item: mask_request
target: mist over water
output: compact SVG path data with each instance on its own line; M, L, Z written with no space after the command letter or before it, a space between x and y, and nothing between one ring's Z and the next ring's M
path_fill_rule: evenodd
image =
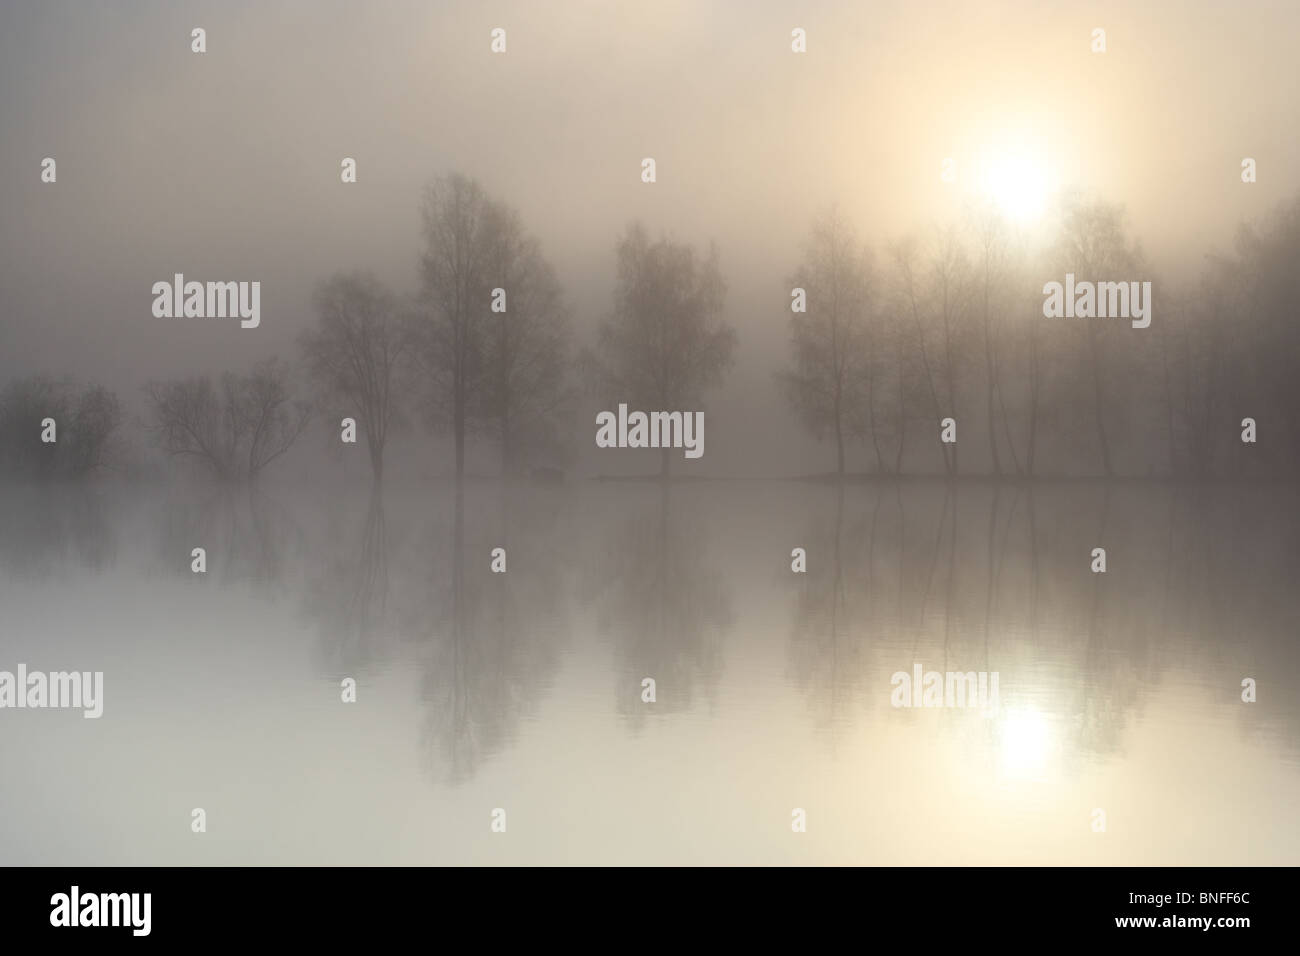
M817 3L406 2L49 3L5 3L0 26L0 671L103 673L102 717L60 707L0 707L0 864L1295 864L1300 790L1300 324L1300 104L1293 63L1300 7L1274 3ZM898 705L899 677L932 673L994 677L994 707Z
M1296 626L1300 599L1288 585L1300 531L1293 488L1064 484L1029 488L889 482L841 487L794 482L587 483L537 488L474 484L457 496L453 486L388 488L379 498L278 487L236 492L44 489L4 495L0 585L8 658L51 669L75 665L107 673L105 717L9 710L0 726L4 810L3 857L13 863L777 863L1284 863L1296 857L1291 797L1299 783ZM917 662L934 671L999 671L999 711L892 708L890 675ZM1088 549L1099 540L1126 562L1102 575L1087 574ZM206 576L189 573L187 544L200 534L216 556ZM192 805L208 810L209 832L195 839L184 817ZM790 839L790 807L809 811L808 840ZM1104 806L1112 822L1102 841L1086 825L1092 807ZM509 810L509 842L488 831L491 807ZM788 552L800 545L810 554L807 575L790 574ZM1243 676L1268 689L1249 707L1238 699ZM358 679L357 704L339 705L341 677ZM490 551L501 545L510 556L507 574L490 572ZM658 702L641 703L641 678L656 677Z

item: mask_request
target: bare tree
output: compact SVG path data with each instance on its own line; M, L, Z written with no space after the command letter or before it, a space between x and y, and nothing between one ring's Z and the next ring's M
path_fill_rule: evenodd
M896 282L883 312L877 350L881 371L881 388L872 390L885 393L878 401L884 412L877 421L877 431L894 446L893 474L900 476L903 472L908 438L914 424L929 423L922 426L924 433L938 438L938 433L933 427L935 416L926 373L921 356L916 350L909 301L900 295Z
M1025 345L1024 367L1026 418L1025 473L1028 478L1034 477L1039 443L1039 427L1046 396L1046 351L1042 342L1042 325L1038 308L1041 304L1040 293L1037 285L1025 285L1016 299L1021 305L1019 312L1023 317L1020 322L1013 322L1013 328L1021 331Z
M947 475L955 475L958 470L957 446L940 441L937 419L955 415L960 374L958 363L963 353L966 335L965 321L969 299L968 263L952 230L940 233L928 256L914 239L903 239L890 248L896 274L897 294L910 323L915 352L920 359L921 379L932 409L931 422Z
M248 477L254 477L273 461L287 451L300 435L310 417L310 408L306 403L293 400L289 390L290 371L287 364L271 358L256 365L251 374L239 382L240 401L238 405L244 429L249 434L246 471Z
M718 384L732 362L736 339L735 330L720 318L726 293L715 247L702 261L689 246L665 238L651 243L643 227L635 223L617 242L618 273L614 313L599 325L595 350L585 357L594 390L647 409L687 411L701 403L704 392ZM670 449L662 449L661 476L669 476Z
M399 419L400 376L406 340L400 327L395 297L372 275L359 272L335 275L320 284L313 296L319 322L299 338L306 366L326 405L346 411L359 422L367 443L374 479L382 480L385 449L390 429Z
M500 442L502 475L514 473L528 455L563 455L557 418L572 396L566 382L569 362L569 326L558 279L549 263L543 258L536 238L526 234L516 211L498 206L495 234L488 262L493 284L505 292L505 309L485 319L480 390L473 412L482 429Z
M54 418L57 428L69 418L68 388L44 375L10 382L0 394L0 462L4 472L16 476L47 480L55 476L59 465L60 447L57 442L47 443L42 441L42 423L45 418Z
M85 476L109 466L118 449L117 435L122 419L121 405L115 393L102 386L93 386L82 390L72 409L69 451L69 471L75 477Z
M190 458L222 480L232 479L235 470L234 453L232 444L235 428L234 414L228 403L224 404L209 377L149 383L145 388L151 419L149 427L158 446L170 456Z
M790 325L790 366L779 375L789 401L805 426L819 440L829 432L835 440L838 476L845 474L845 434L854 423L862 434L869 434L876 451L878 470L884 466L876 433L872 367L871 297L874 285L870 255L838 212L832 208L816 222L806 246L804 262L789 280L794 287L805 289L807 312L794 312Z
M1114 281L1128 279L1141 265L1141 253L1128 240L1125 234L1121 207L1099 201L1072 201L1065 209L1061 232L1056 247L1056 261L1060 271L1074 273L1077 281ZM1077 320L1084 341L1087 373L1091 386L1094 420L1104 474L1109 477L1115 474L1112 436L1108 429L1109 399L1116 385L1110 352L1108 331L1116 326L1108 319L1089 318Z
M959 404L959 380L961 376L961 359L964 354L968 336L967 320L969 315L972 287L969 261L955 229L949 229L939 233L933 246L929 269L932 311L931 322L936 340L933 352L938 358L943 389L946 394L945 415L956 416ZM958 446L956 442L943 445L948 450L952 475L958 474Z
M482 373L485 320L490 314L493 252L501 220L500 211L476 182L460 174L451 174L432 183L425 191L422 209L424 248L421 260L423 295L409 328L412 355L429 384L429 419L433 426L450 428L454 437L457 479L464 475L466 438L473 425L473 411Z
M120 402L115 394L103 386L87 386L79 391L68 381L57 382L44 375L11 382L0 394L0 473L46 480L61 476L75 478L86 477L108 466L119 449L118 435L122 417ZM54 419L56 441L46 443L42 440L43 422L46 418Z
M1000 408L1004 432L1016 473L1021 470L1005 412L1005 399L1001 392L1002 352L1002 331L999 317L1003 310L1003 298L1007 290L1010 267L1010 239L1006 224L990 205L975 210L972 220L976 257L975 283L980 315L980 334L984 363L984 377L989 448L994 475L1002 476L1002 465L997 435L998 413Z
M302 432L310 416L310 408L303 402L294 401L289 390L289 370L286 364L272 357L256 365L250 374L239 376L229 373L223 374L219 390L208 377L150 384L145 387L152 420L151 428L159 445L169 456L191 458L221 480L251 479L292 446Z
M1287 443L1278 450L1292 470L1300 464L1300 378L1296 374L1296 358L1300 353L1300 324L1296 320L1296 304L1300 299L1300 271L1295 267L1300 258L1300 195L1295 196L1260 223L1241 229L1237 238L1237 259L1242 289L1238 315L1245 318L1245 328L1234 328L1230 335L1242 353L1243 378L1251 382L1251 398L1275 414L1280 437Z

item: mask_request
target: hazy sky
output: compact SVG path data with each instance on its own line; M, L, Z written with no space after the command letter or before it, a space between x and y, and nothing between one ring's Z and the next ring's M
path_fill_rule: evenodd
M1130 226L1162 273L1194 266L1204 252L1228 246L1237 222L1257 216L1300 188L1300 97L1294 49L1300 17L1296 3L646 2L80 3L1 1L0 42L0 381L33 371L107 382L134 400L148 378L243 367L267 353L293 354L294 337L310 318L310 288L336 269L369 268L402 291L416 287L420 187L434 176L460 169L518 208L559 272L581 342L611 304L614 238L631 219L695 244L717 241L729 287L727 317L741 336L735 369L710 404L704 471L725 473L743 451L748 468L790 472L789 458L819 451L799 435L771 377L786 355L790 275L814 213L835 200L874 243L953 218L969 194L966 180L944 185L939 163L952 156L960 175L986 156L1012 155L1042 181L1126 204ZM150 286L178 271L191 278L262 281L262 327L243 331L237 323L155 320ZM639 177L642 156L656 158L659 182L647 187ZM358 184L339 183L342 157L358 159ZM490 53L491 28L507 29L508 53ZM1257 159L1258 183L1239 182L1243 156ZM56 186L39 181L44 156L58 160ZM190 29L206 28L208 52L190 53ZM806 29L808 53L791 54L790 31ZM1107 30L1107 53L1089 52L1092 28Z

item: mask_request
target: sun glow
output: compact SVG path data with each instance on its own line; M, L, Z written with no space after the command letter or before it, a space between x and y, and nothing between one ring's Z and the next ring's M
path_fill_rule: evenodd
M976 179L976 187L981 198L992 203L999 213L1010 221L1026 225L1037 221L1046 210L1054 185L1045 164L1028 153L1029 152L990 152L981 158Z
M1014 775L1032 775L1042 770L1048 761L1053 742L1052 730L1046 718L1034 709L1016 709L1006 712L1002 720L1000 747L1001 763L1005 771Z

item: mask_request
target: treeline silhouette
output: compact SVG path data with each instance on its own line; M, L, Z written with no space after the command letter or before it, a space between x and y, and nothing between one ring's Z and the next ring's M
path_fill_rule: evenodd
M0 391L0 475L43 480L65 477L82 478L104 467L119 453L118 433L122 420L121 404L116 395L102 386L79 387L68 381L55 381L44 375L12 381Z
M1300 257L1299 196L1261 223L1240 228L1232 253L1207 257L1191 289L1154 277L1140 247L1128 234L1121 207L1098 200L1064 200L1050 239L1032 244L988 207L971 209L958 224L886 243L878 254L834 207L816 218L790 280L789 359L775 376L792 410L810 434L833 444L835 475L843 477L854 442L865 450L871 473L882 475L1233 477L1291 474L1300 466L1300 388L1294 372L1300 351L1295 263ZM433 182L423 194L419 292L401 297L365 271L335 273L319 282L312 300L316 322L299 336L299 365L269 357L247 372L150 382L144 428L158 449L224 481L252 479L299 440L314 410L336 427L351 418L378 481L391 434L413 422L453 439L456 477L464 475L467 444L478 440L497 447L502 475L558 476L573 458L571 415L582 390L604 403L660 410L699 409L733 363L738 333L724 318L726 290L715 247L702 256L684 242L652 238L636 223L616 240L618 270L613 306L590 346L577 350L562 288L538 241L513 209L466 176L452 173ZM123 450L121 402L109 389L30 377L0 389L0 474L27 478L84 477L112 466ZM1137 330L1124 318L1044 318L1043 285L1071 273L1081 282L1153 282L1151 327ZM940 420L954 419L960 441L940 440ZM1256 422L1258 442L1241 441L1245 418ZM662 451L661 475L669 475L670 454ZM49 440L47 420L57 421L57 441Z
M1300 328L1294 319L1300 246L1300 196L1260 225L1240 229L1233 255L1209 256L1194 288L1184 289L1154 276L1138 245L1127 236L1121 208L1103 201L1064 202L1054 237L1034 248L987 208L970 210L965 220L923 239L907 238L887 245L882 263L834 209L816 221L790 285L805 290L807 311L791 316L790 363L778 376L793 409L812 434L834 441L837 473L845 473L845 444L863 441L877 473L903 473L907 465L952 476L962 472L959 450L977 441L993 475L1230 476L1294 472L1300 462L1300 388L1294 372L1300 353ZM1044 318L1044 282L1062 281L1068 272L1079 282L1152 281L1154 316L1149 328L1138 329L1122 318ZM952 417L959 430L956 444L940 441L940 419ZM1241 442L1245 417L1268 436L1251 445Z

